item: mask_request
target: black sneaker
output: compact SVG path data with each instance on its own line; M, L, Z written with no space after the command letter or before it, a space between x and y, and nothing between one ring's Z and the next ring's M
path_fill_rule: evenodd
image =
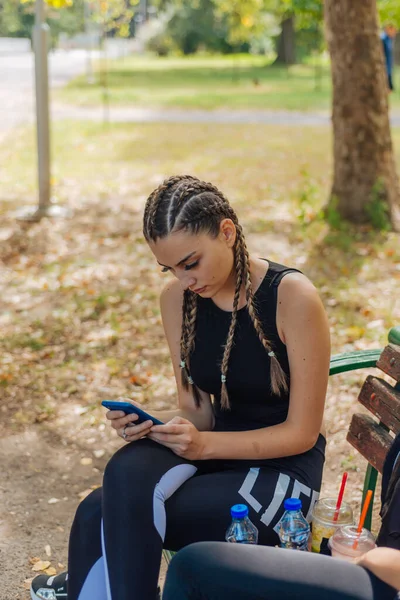
M30 592L32 600L67 600L67 588L68 572L63 573L50 577L44 574L38 575L32 580Z
M30 592L32 600L67 600L67 587L68 573L65 572L58 575L49 577L43 574L37 576L32 580ZM161 590L158 586L156 600L161 600Z

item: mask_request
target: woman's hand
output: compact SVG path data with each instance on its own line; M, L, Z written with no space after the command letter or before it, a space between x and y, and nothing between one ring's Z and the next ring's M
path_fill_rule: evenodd
M194 425L188 420L181 417L175 417L166 424L153 426L147 437L166 447L170 448L176 455L189 460L201 460L203 456L204 445L202 432L198 431Z
M389 585L400 591L400 551L392 548L384 547L376 547L354 560L355 563L369 570L375 575Z
M126 414L120 410L109 410L106 414L106 418L111 421L111 425L116 431L119 436L127 442L134 442L146 436L150 431L154 423L150 420L146 421L136 426L134 422L140 418L137 414ZM139 404L127 398L118 398L119 401L123 401L131 403L131 404L140 408Z

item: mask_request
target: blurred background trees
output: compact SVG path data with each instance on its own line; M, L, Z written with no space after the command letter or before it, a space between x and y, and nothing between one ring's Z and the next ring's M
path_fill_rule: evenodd
M87 20L94 24L106 21L108 36L134 37L140 29L140 37L147 49L163 56L177 51L186 55L202 51L225 53L250 52L275 56L275 63L288 65L303 61L307 56L320 53L324 49L323 20L323 0L87 0L48 0L47 5L47 20L50 26L54 46L61 32L69 37L87 30ZM0 36L15 37L30 37L34 18L34 0L2 0L2 9L0 13ZM400 24L400 3L396 0L378 0L381 21Z

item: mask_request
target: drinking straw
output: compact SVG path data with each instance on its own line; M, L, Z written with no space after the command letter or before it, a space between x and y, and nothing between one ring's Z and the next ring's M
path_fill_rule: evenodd
M333 519L334 524L338 519L340 509L343 497L348 474L347 472L344 472L342 478L341 486L340 489L338 497L335 511Z
M368 490L364 503L361 514L357 530L357 537L353 545L353 549L356 550L358 545L358 541L363 528L363 527L367 513L371 499L373 494L373 490Z

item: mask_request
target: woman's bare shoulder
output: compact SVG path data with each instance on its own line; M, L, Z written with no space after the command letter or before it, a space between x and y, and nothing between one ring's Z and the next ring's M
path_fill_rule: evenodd
M297 302L303 298L308 299L319 298L318 293L316 288L307 276L299 272L289 272L284 276L279 285L279 295L280 301L290 303Z

